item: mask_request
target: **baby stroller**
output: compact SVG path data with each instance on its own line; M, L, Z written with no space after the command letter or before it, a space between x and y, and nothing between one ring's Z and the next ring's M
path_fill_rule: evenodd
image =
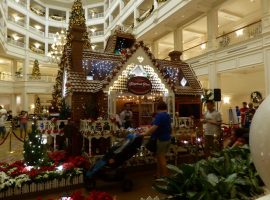
M106 182L122 182L122 187L123 191L131 191L133 187L133 183L130 179L126 179L126 175L124 170L122 166L124 163L126 161L136 154L138 150L142 144L143 140L143 136L138 134L129 134L126 139L122 142L117 144L110 148L106 154L98 161L95 164L90 170L85 172L84 177L84 182L87 189L93 189L96 185L96 179L100 179Z

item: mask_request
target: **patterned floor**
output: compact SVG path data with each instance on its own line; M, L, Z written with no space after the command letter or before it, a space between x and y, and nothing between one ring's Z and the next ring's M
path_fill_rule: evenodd
M2 145L0 145L0 162L6 162L10 163L15 161L20 160L23 158L23 153L22 155L23 149L23 142L19 141L12 133L10 138L10 134ZM19 131L18 129L14 132L18 137L19 135ZM0 144L4 141L2 140L4 139L0 138Z

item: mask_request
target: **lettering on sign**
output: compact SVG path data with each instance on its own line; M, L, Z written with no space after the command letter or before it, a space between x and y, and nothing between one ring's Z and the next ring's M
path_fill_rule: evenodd
M137 77L133 77L128 80L127 85L128 91L134 94L138 95L142 95L146 94L150 92L152 88L152 85L149 79L145 77L139 76L135 76Z

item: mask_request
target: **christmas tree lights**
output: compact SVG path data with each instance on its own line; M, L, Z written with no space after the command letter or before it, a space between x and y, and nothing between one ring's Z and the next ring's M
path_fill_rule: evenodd
M46 147L46 146L42 141L42 136L41 132L37 130L35 123L32 127L32 131L28 136L28 140L25 140L24 145L24 150L23 152L24 160L27 166L33 166L38 167L47 165L48 159Z

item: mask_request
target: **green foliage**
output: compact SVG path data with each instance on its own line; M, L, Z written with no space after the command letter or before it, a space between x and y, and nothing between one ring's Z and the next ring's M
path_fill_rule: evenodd
M24 143L24 150L23 154L25 163L29 166L33 166L37 167L44 166L48 164L48 158L47 154L46 145L44 144L42 144L42 136L40 132L40 130L39 132L34 124L32 127L32 131L33 132L29 133L28 138Z
M153 186L158 192L168 195L166 199L179 200L234 200L246 200L255 199L252 197L262 194L263 190L259 183L260 183L260 179L251 160L249 148L245 147L237 147L233 148L225 149L208 160L201 160L194 164L185 164L179 167L168 165L168 167L171 171L172 175L157 180Z

